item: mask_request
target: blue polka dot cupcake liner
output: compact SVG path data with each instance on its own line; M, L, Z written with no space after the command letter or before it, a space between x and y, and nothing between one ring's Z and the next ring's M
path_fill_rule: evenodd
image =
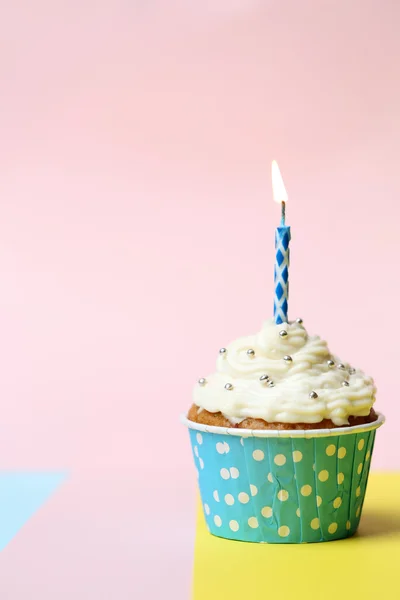
M189 431L205 520L211 534L228 539L262 543L300 543L323 542L349 537L355 533L360 521L367 484L376 431L384 422L384 415L378 415L377 421L359 426L319 430L251 430L206 426L181 418Z

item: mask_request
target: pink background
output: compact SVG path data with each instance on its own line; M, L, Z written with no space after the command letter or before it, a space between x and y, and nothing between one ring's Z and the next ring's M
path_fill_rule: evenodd
M58 599L82 592L82 597L110 598L106 591L118 584L118 600L129 598L139 589L143 597L156 598L161 586L174 586L177 598L188 598L193 531L194 478L186 431L178 424L178 414L190 405L192 383L213 370L218 348L240 335L255 332L271 314L273 297L273 237L280 210L271 200L270 161L279 161L289 195L286 220L292 227L290 317L302 316L309 331L327 338L333 351L374 376L379 389L378 406L389 419L378 438L373 468L394 470L400 466L396 427L400 414L398 395L399 351L399 301L400 87L398 82L400 5L394 2L285 0L181 0L79 1L16 0L3 6L1 24L0 155L1 416L2 468L70 468L72 480L5 550L6 574L0 577L0 590L13 600L35 589L49 599L62 581ZM33 548L49 565L50 584L30 561ZM29 575L17 584L14 575L20 565ZM160 561L159 578L147 576L156 560ZM58 557L52 544L64 546Z

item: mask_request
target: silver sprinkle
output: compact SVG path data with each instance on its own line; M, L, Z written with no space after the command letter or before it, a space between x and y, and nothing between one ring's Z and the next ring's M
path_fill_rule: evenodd
M313 399L314 399L318 398L318 394L314 391L312 391L309 393L309 397Z
M345 369L345 365L342 363L340 363L336 366L340 369L343 370Z
M354 374L356 373L356 369L354 368L349 368L349 374L353 375Z
M205 378L201 378L198 380L198 384L201 386L204 386L207 382Z
M224 348L220 348L219 353L221 355L227 354L225 353L227 352L226 348L222 347Z
M333 367L335 366L335 362L333 360L329 359L327 362L327 363L329 367Z
M230 391L233 390L233 385L230 383L228 383L224 385L225 389Z
M283 358L283 360L287 361L285 362L290 362L292 361L292 357L288 355L285 355Z
M275 385L273 381L270 381L268 384L269 387L274 387Z
M303 323L303 319L301 318L297 318L296 321L296 323L301 324Z
M252 349L248 349L247 351L247 355L250 357L254 357L255 353L256 352Z
M349 382L347 381L343 381L342 384L342 386L347 387L349 386Z
M286 337L288 334L289 333L285 330L281 330L279 333L280 337Z
M261 375L259 379L261 383L266 384L270 381L269 378L270 377L266 374L262 374L264 375Z

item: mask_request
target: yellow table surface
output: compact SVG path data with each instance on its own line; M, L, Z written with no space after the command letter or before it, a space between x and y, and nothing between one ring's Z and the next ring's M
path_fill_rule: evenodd
M400 473L371 473L360 525L356 535L348 539L322 543L293 545L285 544L258 544L233 541L215 537L208 533L200 506L198 512L195 548L193 600L254 600L270 598L276 600L307 599L340 600L350 598L363 600L375 598L400 600Z

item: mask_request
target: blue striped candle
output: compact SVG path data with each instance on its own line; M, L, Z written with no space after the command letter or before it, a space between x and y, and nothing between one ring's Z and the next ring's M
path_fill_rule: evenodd
M288 321L288 305L289 283L289 267L290 251L289 247L290 237L290 227L285 226L281 226L276 229L275 236L275 248L276 252L274 280L274 318L277 325Z
M288 305L289 283L289 260L290 256L289 243L291 238L290 227L285 225L285 210L287 198L287 194L277 162L273 160L272 165L272 178L273 196L275 201L281 204L282 214L280 227L276 228L275 239L275 248L276 254L274 280L274 318L277 325L288 321Z

